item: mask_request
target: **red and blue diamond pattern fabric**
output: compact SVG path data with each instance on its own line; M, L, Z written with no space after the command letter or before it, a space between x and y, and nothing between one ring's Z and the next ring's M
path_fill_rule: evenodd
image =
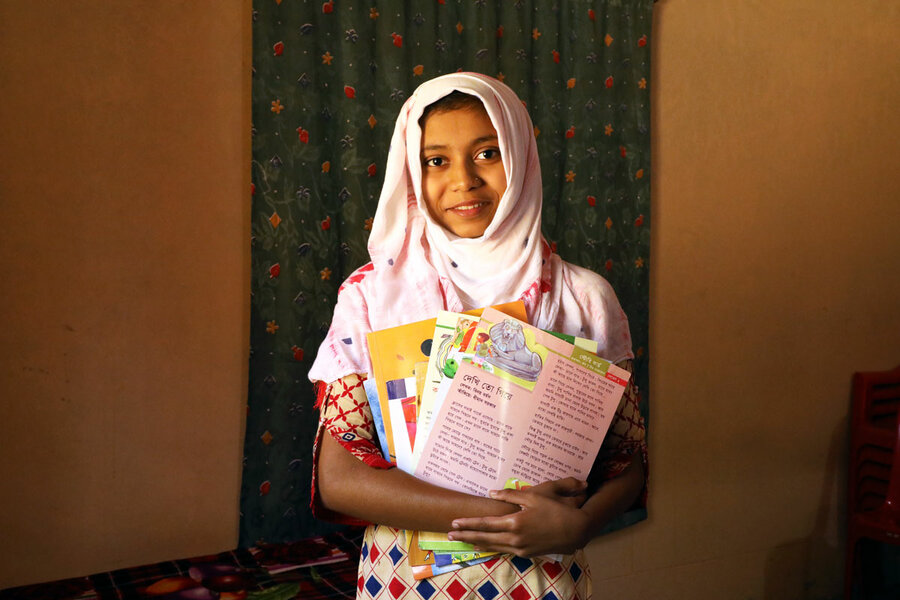
M487 562L435 577L416 581L404 576L409 570L402 567L407 555L403 548L404 540L401 532L384 526L371 526L365 533L357 585L358 597L385 600L494 600L504 598L516 600L534 600L540 598L561 600L574 598L586 600L592 596L590 578L584 575L588 567L582 551L566 557L560 562L503 555Z

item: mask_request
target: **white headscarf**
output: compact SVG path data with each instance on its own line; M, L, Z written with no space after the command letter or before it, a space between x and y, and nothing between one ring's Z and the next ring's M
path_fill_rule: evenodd
M312 381L331 381L351 373L367 373L370 369L365 333L436 316L438 310L461 311L520 299L524 301L530 322L540 327L598 340L601 356L613 362L633 357L627 320L608 282L597 274L565 262L552 252L541 234L542 189L539 160L531 120L521 100L503 82L477 73L453 73L424 82L405 102L398 116L385 171L385 178L367 247L372 261L349 277L340 288L331 328L321 346L309 376ZM422 169L420 154L422 132L418 121L427 106L456 90L480 98L498 135L507 186L492 221L480 238L460 238L431 219L421 191Z

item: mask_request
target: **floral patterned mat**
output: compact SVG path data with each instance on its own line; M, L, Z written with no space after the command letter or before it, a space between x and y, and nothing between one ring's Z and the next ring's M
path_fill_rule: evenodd
M175 560L57 581L0 590L0 600L46 599L51 600L117 600L140 599L167 600L268 600L350 598L355 596L357 569L361 531L353 530L286 544L262 545L206 556Z

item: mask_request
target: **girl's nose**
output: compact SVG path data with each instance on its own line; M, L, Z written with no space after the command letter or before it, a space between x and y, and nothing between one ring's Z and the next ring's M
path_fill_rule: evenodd
M481 181L477 174L474 163L467 161L455 161L452 172L452 187L453 191L466 191L479 186Z

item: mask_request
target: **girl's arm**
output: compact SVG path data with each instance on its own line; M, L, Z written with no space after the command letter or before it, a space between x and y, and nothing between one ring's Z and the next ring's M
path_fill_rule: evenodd
M499 501L444 489L417 479L395 468L382 458L375 442L375 429L363 387L364 376L352 375L320 388L319 406L322 412L314 451L313 490L313 510L323 518L346 521L347 517L402 528L449 532L451 521L457 517L499 516L518 511L518 506ZM578 507L585 499L583 486L573 478L554 486L546 486L544 492Z
M318 457L317 478L319 501L325 509L374 523L385 524L396 528L431 531L450 531L453 519L461 516L468 517L502 516L519 511L519 506L497 499L483 498L438 487L418 479L396 468L386 469L372 468L353 456L333 439L331 435L322 436ZM545 492L559 497L554 503L564 505L566 500L562 497L571 491L573 498L571 505L579 503L575 494L583 492L583 486L575 479L563 480L550 491Z
M460 516L499 516L514 512L518 507L501 501L473 496L440 488L415 478L397 468L383 469L372 468L356 458L327 434L322 437L318 463L318 484L319 500L325 509L374 523L384 524L400 529L435 531L449 531L454 518Z

